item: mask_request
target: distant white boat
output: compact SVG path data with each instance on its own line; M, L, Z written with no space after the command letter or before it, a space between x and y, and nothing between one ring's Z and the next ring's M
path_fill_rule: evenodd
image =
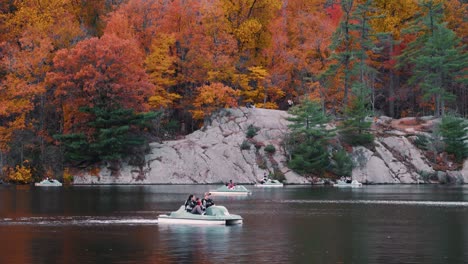
M337 183L333 184L334 187L349 187L353 188L358 187L362 187L362 183L361 183L356 180L354 180L350 183L345 182L347 181L337 180Z
M229 189L227 186L222 186L214 190L212 190L209 192L213 195L232 196L238 196L249 195L252 193L248 189L241 185L237 185Z
M263 183L258 183L253 186L257 187L266 188L278 187L282 187L285 185L277 180L268 179Z
M40 182L36 183L35 182L35 186L44 187L58 187L62 186L62 183L54 179L46 179Z
M325 183L325 181L321 180L317 180L319 181L314 181L310 183L313 185L324 185Z

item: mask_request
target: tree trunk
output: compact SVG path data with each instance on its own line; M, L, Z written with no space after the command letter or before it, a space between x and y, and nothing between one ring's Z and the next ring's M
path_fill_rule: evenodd
M1 177L5 176L3 174L4 160L4 156L3 151L0 150L0 175Z
M394 74L393 69L389 69L390 76L389 91L389 99L388 97L389 103L389 116L393 118L395 117L395 102L394 104L395 98L395 87L394 89L395 82L395 78ZM393 48L393 36L390 36L390 54L389 58L391 59L391 57L394 51Z
M438 117L440 116L440 96L438 93L435 97L435 116Z

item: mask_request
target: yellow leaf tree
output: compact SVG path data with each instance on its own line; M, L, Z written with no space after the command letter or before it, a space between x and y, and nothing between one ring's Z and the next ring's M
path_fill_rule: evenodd
M194 119L200 120L205 119L211 115L214 112L222 108L228 108L237 106L237 99L239 92L231 88L220 83L213 83L209 85L203 85L197 89L197 95L193 103L193 110L189 111L192 113Z

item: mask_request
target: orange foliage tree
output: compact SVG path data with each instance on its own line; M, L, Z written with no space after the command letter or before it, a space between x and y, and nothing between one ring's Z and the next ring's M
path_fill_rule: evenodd
M47 90L44 81L46 74L50 70L54 53L57 49L68 47L83 37L83 33L73 11L71 0L44 0L42 1L9 1L8 5L2 4L0 16L0 64L0 152L0 167L4 165L4 161L10 156L8 160L11 167L22 163L25 157L33 153L23 153L23 146L27 145L34 149L40 148L39 160L32 160L31 165L36 167L43 166L46 160L45 146L47 137L46 126L47 115L45 108L49 106L46 94ZM11 156L21 157L15 159Z
M323 88L319 83L319 75L324 69L327 63L328 49L333 31L335 27L333 18L330 14L330 10L325 8L323 0L307 1L300 0L285 2L275 18L269 25L269 28L272 33L272 42L270 46L265 49L265 55L268 62L267 68L270 72L270 76L271 86L283 91L287 95L287 99L294 99L307 93L315 96L324 101L326 95ZM285 100L281 100L285 108Z
M197 95L193 103L193 110L190 111L195 119L204 119L210 116L213 112L223 108L237 107L237 97L239 94L239 92L220 83L211 83L213 84L203 86L197 89Z

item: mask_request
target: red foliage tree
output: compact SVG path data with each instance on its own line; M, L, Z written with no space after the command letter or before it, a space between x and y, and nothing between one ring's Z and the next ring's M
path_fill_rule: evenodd
M62 107L64 122L64 132L76 132L82 130L76 124L82 123L90 117L79 111L81 107L99 107L107 109L124 108L139 111L148 110L147 99L153 94L154 86L148 81L148 77L143 67L143 56L135 41L122 39L112 34L106 34L101 38L92 38L81 42L72 49L59 51L54 59L54 70L47 75L49 83L56 87L55 95Z

